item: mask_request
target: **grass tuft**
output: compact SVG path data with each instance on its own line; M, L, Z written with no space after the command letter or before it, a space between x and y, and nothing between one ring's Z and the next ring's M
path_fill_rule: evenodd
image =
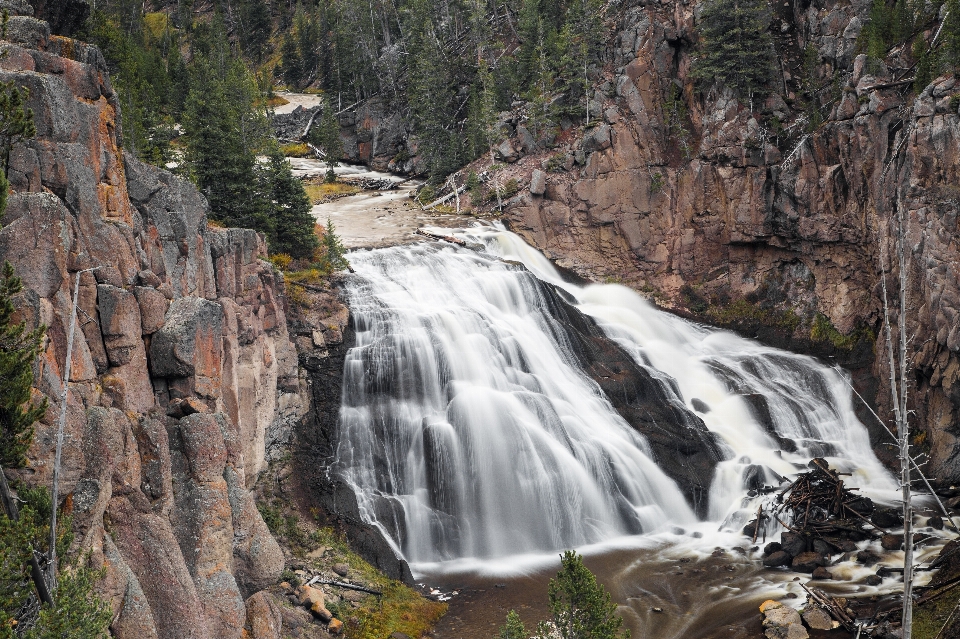
M313 204L319 204L359 193L362 190L358 186L340 182L335 182L331 183L305 183L304 187L307 194Z

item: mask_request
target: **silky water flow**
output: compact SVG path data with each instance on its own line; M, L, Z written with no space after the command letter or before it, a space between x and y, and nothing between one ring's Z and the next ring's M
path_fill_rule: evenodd
M606 284L578 285L567 282L547 259L512 233L490 226L455 231L468 247L432 242L349 254L355 274L346 285L357 341L346 357L340 418L337 469L356 492L363 518L379 529L418 574L440 574L445 566L470 566L483 573L535 571L539 560L555 565L557 551L578 547L608 569L607 579L628 603L639 584L684 556L707 558L716 546L750 545L738 532L756 513L757 488L778 484L804 469L812 457L825 457L834 467L851 474L846 482L877 500L894 502L898 485L872 453L866 428L856 418L846 375L811 358L786 352L664 313L627 287ZM597 384L579 366L577 354L562 325L548 312L547 287L553 287L661 384L666 397L702 420L723 453L709 481L709 504L699 518L678 487L654 462L648 442L619 415ZM741 578L736 592L797 591L786 576L767 576L743 563L733 569ZM711 591L686 595L714 607L731 593L728 575L721 584L699 577L697 587ZM688 584L653 598L682 608ZM666 622L643 619L646 607L638 605L629 623L644 628ZM691 618L655 636L691 636ZM843 576L855 580L864 569L849 561ZM632 560L622 554L629 547L646 549ZM660 588L674 589L668 577L661 577Z

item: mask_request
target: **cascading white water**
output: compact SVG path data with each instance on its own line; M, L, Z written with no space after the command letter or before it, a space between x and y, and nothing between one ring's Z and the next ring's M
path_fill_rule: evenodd
M493 557L594 543L615 536L656 530L670 522L692 522L695 518L676 486L652 462L642 438L619 416L592 381L580 371L553 319L545 311L533 276L515 266L465 250L421 245L351 254L351 264L360 276L347 286L356 332L356 346L346 355L338 455L345 476L357 492L362 514L382 529L409 561L419 562L462 557Z
M897 486L872 453L864 426L855 418L845 377L812 359L765 347L727 332L708 329L660 311L631 290L617 285L575 286L564 281L549 261L512 233L487 227L461 231L459 236L484 247L483 253L433 243L350 254L357 276L346 286L358 340L345 362L338 452L341 472L356 491L363 517L380 528L411 563L467 557L487 558L568 548L696 521L680 490L653 462L646 441L618 415L595 382L581 370L564 333L546 310L537 278L564 290L582 312L594 318L605 333L701 418L728 447L732 458L719 464L711 487L709 519L740 527L751 510L746 498L749 487L777 482L777 476L793 474L814 456L826 456L832 464L854 473L853 483L883 494Z

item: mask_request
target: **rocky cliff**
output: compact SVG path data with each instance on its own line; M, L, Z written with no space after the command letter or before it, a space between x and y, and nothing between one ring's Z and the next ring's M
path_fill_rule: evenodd
M12 190L0 237L0 256L13 264L26 285L18 304L20 317L30 326L48 326L44 350L36 368L35 391L49 398L49 409L38 425L28 467L17 474L27 483L50 486L75 281L79 278L76 338L73 344L61 480L66 507L72 510L77 550L88 553L90 563L107 568L100 590L112 607L114 636L133 638L240 638L265 607L244 602L278 578L284 566L284 555L261 518L249 489L307 405L298 377L297 356L287 332L281 280L266 260L264 238L249 230L216 228L207 223L208 204L192 185L123 153L118 104L99 51L80 42L50 35L48 24L25 14L11 17L0 59L0 79L28 88L38 135L14 146L8 172Z
M647 293L661 305L714 324L730 326L786 346L835 357L859 371L857 384L883 415L889 402L882 343L881 256L892 256L896 215L903 212L908 236L908 331L914 334L911 375L921 446L932 456L928 474L946 485L960 481L960 343L957 217L960 212L960 153L959 80L943 75L916 97L911 93L909 63L895 49L887 67L858 54L858 40L870 2L791 2L774 8L773 24L780 61L775 94L750 106L717 88L706 92L689 75L695 49L698 3L683 1L628 2L612 26L606 67L598 73L592 111L604 117L580 134L562 135L554 149L536 148L517 113L500 116L513 135L497 152L509 165L504 174L530 186L510 201L505 214L511 227L559 263L596 280L615 279ZM819 87L815 105L827 117L818 127L808 124L813 111L797 97L803 82ZM895 291L897 266L887 284Z

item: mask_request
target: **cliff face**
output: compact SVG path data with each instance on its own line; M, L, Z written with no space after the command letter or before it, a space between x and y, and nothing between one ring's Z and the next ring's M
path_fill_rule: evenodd
M884 415L890 400L884 358L871 355L884 353L880 280L881 245L890 262L897 210L904 212L908 237L908 332L916 332L912 352L917 418L913 424L924 432L931 457L929 475L946 484L960 481L960 444L957 420L960 409L960 290L957 216L960 206L960 119L956 110L960 81L941 76L917 98L884 67L870 76L864 56L856 56L857 41L869 2L837 3L795 3L776 9L777 48L784 61L777 81L788 100L774 96L750 109L726 92L697 93L689 74L696 36L694 2L635 2L620 15L610 53L612 60L594 98L605 119L575 141L547 154L526 155L507 170L532 186L510 202L505 215L513 229L562 265L595 279L614 278L651 294L659 303L708 322L735 326L857 361L871 370L873 381L862 386ZM804 49L817 51L811 74L817 86L825 86L826 121L807 136L800 122L790 136L774 129L773 121L788 127L802 116L797 93ZM510 161L524 153L523 129L500 155ZM667 110L675 90L680 94L686 110ZM888 283L896 310L896 264ZM532 173L550 167L557 173Z
M49 35L47 24L27 16L11 17L0 63L0 79L28 87L38 135L14 146L8 172L13 191L0 234L0 257L11 262L26 285L17 308L29 326L48 325L44 350L36 368L35 388L51 401L28 455L31 464L18 475L29 484L50 485L74 283L79 275L77 330L73 347L60 489L73 513L77 549L90 553L90 562L108 568L100 589L112 607L115 637L205 638L238 636L262 606L245 606L245 599L277 580L285 562L280 548L269 533L248 490L305 409L294 348L288 336L282 298L283 284L267 261L264 240L253 231L208 226L206 201L192 185L123 153L117 101L98 50L85 44Z

